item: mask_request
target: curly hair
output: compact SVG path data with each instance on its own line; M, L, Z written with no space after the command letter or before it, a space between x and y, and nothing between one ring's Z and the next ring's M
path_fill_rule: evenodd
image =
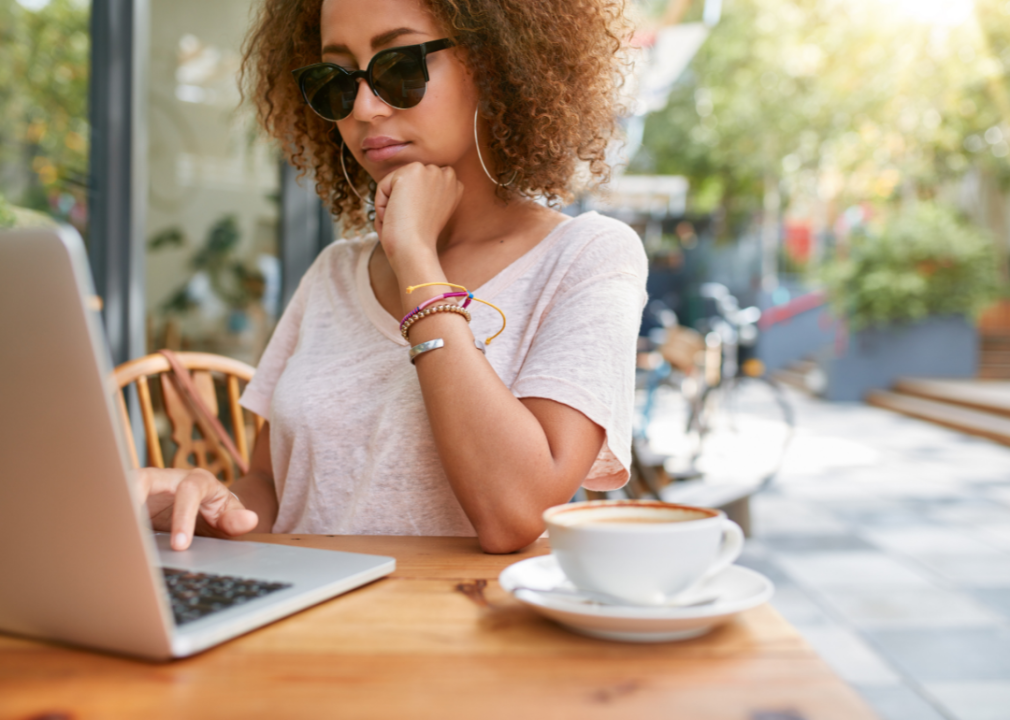
M432 14L453 39L474 79L480 99L480 112L490 128L489 143L499 184L497 194L503 200L543 195L551 204L572 199L571 181L580 163L584 163L590 181L605 182L611 172L605 158L608 143L615 134L618 115L623 111L618 94L625 68L621 49L629 29L621 0L423 0ZM302 175L312 174L320 198L347 227L362 227L368 220L339 167L342 143L335 125L315 115L304 103L290 70L319 61L321 45L320 17L323 0L263 0L245 42L240 82L245 96L252 99L263 129L280 142L284 156ZM347 173L357 188L367 183L374 193L374 184L361 166L345 154Z

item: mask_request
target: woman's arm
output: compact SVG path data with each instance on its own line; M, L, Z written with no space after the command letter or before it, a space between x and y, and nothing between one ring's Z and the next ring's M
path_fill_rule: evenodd
M202 469L168 469L146 468L139 471L137 479L141 500L146 501L154 530L171 532L173 550L184 550L189 547L193 534L221 537L232 537L254 531L269 533L277 517L278 506L272 471L269 436L269 423L265 423L255 441L249 473L235 481L230 489L209 472Z
M589 472L605 439L605 431L582 413L559 402L537 398L516 399L473 343L474 337L462 316L447 313L431 315L412 327L408 336L412 345L441 337L446 346L416 357L416 369L442 465L455 494L478 533L480 543L485 552L502 553L518 550L536 539L544 530L541 514L545 508L568 501ZM386 254L399 282L404 311L448 288L425 288L406 295L406 286L446 280L436 250L436 240L443 223L436 214L440 199L451 213L455 177L450 169L413 165L399 169L380 183L377 195L378 228ZM395 209L388 197L399 191ZM573 354L594 349L571 347Z
M516 399L473 343L473 336L462 317L446 314L430 316L410 330L410 343L414 344L441 337L446 347L417 357L416 366L424 400L443 467L456 496L477 531L482 549L494 553L512 552L533 542L544 530L541 514L548 507L568 501L588 474L604 442L604 430L575 409L549 399L535 398ZM426 273L428 277L441 270L433 267Z

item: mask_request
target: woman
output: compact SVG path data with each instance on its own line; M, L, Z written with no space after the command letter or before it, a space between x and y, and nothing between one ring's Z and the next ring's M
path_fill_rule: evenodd
M617 489L628 479L635 343L645 292L646 261L638 238L627 226L591 213L572 220L536 201L565 199L578 162L597 178L607 175L604 153L613 130L623 8L618 0L578 0L560 5L546 0L266 0L247 42L244 72L264 124L294 165L315 175L318 192L348 228L362 227L373 202L375 233L336 242L325 250L304 277L242 398L244 406L268 419L254 448L250 472L228 490L204 471L147 471L141 475L155 527L172 531L175 549L187 548L198 519L197 532L227 536L256 531L359 534L476 535L485 552L512 552L543 533L542 510L568 500L581 485L593 489ZM461 297L441 298L452 282L500 309L508 321L503 333L482 347L480 341L494 336L504 320L492 307ZM432 311L399 321L428 300ZM456 306L466 301L472 321Z

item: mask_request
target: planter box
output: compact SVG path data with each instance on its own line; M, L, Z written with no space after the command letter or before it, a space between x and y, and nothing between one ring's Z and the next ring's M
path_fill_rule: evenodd
M764 309L759 324L760 333L755 355L764 363L767 372L773 372L788 367L794 363L808 359L834 344L838 322L832 317L823 292L812 292L800 296L785 304Z
M964 316L935 316L916 323L871 328L851 334L845 343L840 343L833 356L825 358L822 364L827 376L826 399L834 401L861 401L870 390L890 388L898 377L975 378L978 365L978 332Z

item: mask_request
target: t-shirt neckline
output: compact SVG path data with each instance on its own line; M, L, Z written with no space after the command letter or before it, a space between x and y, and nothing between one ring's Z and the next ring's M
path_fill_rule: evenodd
M360 303L367 318L380 333L400 346L406 347L410 344L401 335L399 329L399 320L390 315L378 301L371 286L368 268L370 259L378 243L378 235L373 232L366 239L359 254L355 275L355 282ZM485 300L489 301L499 294L537 262L562 236L561 229L568 227L576 220L595 214L591 212L579 216L566 218L560 222L538 243L473 292Z

